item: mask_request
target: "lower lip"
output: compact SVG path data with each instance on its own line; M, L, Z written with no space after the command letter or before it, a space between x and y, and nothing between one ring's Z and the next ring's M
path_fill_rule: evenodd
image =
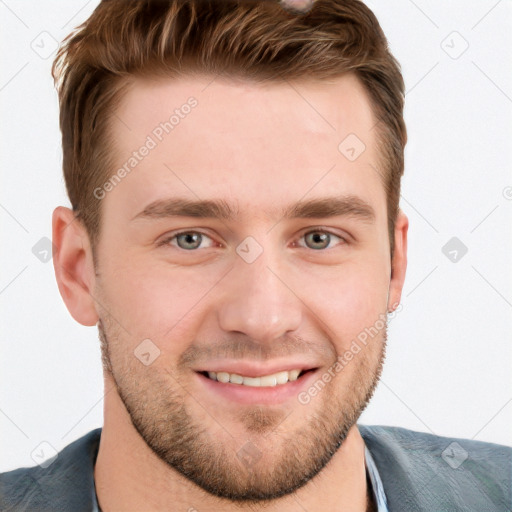
M214 393L229 401L244 404L262 404L266 405L279 404L283 403L292 399L297 399L299 393L308 388L315 379L318 370L309 371L294 381L283 384L270 387L253 387L240 384L223 383L218 381L215 381L197 372L195 372L203 386L204 385L208 392Z

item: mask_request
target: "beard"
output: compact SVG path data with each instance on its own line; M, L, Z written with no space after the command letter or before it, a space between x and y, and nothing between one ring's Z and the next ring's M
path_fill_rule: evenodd
M126 347L131 346L127 338L107 314L98 322L103 368L112 379L134 427L145 443L160 460L211 495L237 503L242 507L263 504L294 492L316 476L328 463L340 447L373 395L381 375L387 342L387 320L382 331L382 335L363 347L347 365L349 372L344 368L306 405L298 405L288 409L257 405L240 407L235 416L236 421L244 427L242 436L229 433L234 418L216 418L216 413L204 403L201 396L195 396L186 387L190 380L190 367L177 365L170 371L153 365L149 367L143 366Z

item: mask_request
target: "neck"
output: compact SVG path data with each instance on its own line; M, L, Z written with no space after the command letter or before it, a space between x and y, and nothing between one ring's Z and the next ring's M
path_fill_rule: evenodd
M210 495L191 482L156 456L135 429L125 408L114 387L105 397L104 420L99 449L94 471L96 491L102 512L136 512L143 510L149 512L192 511L211 512L221 510L226 512L243 510L243 506ZM325 511L364 512L372 509L372 504L367 499L368 490L364 458L364 442L355 424L342 445L327 465L318 475L292 494L261 505L248 507L251 511L284 512L301 509L311 512ZM110 382L108 388L114 385Z

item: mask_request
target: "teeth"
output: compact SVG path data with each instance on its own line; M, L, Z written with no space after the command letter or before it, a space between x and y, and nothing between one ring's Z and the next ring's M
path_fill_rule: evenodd
M274 374L274 376L269 374L269 376L265 376L260 378L260 386L270 386L272 387L277 385L277 379Z
M218 372L208 371L208 376L210 379L225 383L239 384L252 387L273 387L277 385L281 385L293 381L297 380L301 370L299 369L295 369L290 371L282 371L274 374L258 377L248 377L237 374L230 374L226 372Z
M289 374L289 372L287 371L284 371L274 374L276 376L277 384L284 384L288 382Z
M217 379L219 382L228 383L230 377L228 373L224 372L218 372L217 375Z
M291 381L296 381L300 373L300 370L291 370L289 373L289 380Z
M230 383L239 384L243 384L244 378L240 375L235 374L231 374L229 377L229 381Z
M243 380L243 385L247 386L256 387L260 387L261 385L261 378L259 377L254 378L248 377L244 377Z

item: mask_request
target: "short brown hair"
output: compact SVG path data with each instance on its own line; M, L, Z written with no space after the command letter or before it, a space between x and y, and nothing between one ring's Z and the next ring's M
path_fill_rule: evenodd
M256 81L283 81L289 79L328 79L352 71L363 84L369 96L377 122L376 131L383 183L386 192L389 236L392 256L394 248L394 227L399 208L400 184L404 169L404 149L407 138L403 117L404 85L399 64L390 52L386 38L374 14L360 0L316 0L306 13L273 0L103 0L88 19L65 39L53 64L52 73L58 88L63 151L63 170L68 193L74 213L83 223L90 238L93 254L100 235L101 203L92 192L112 174L114 162L108 124L131 78L151 74L173 77L195 72L233 77Z

